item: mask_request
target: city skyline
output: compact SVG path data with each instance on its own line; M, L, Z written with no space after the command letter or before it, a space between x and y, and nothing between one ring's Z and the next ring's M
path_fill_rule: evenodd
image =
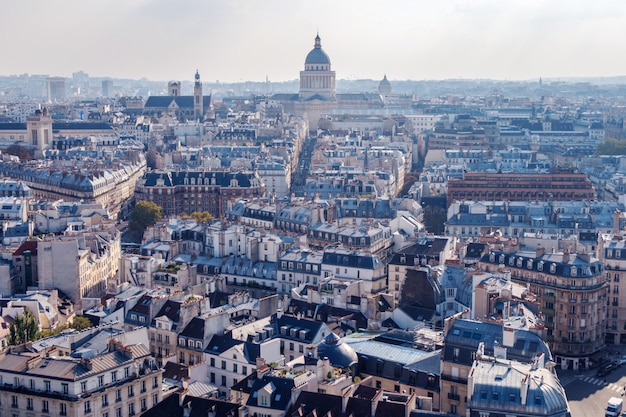
M68 77L81 70L92 76L103 77L161 80L190 80L197 68L205 82L283 81L296 80L318 31L338 79L381 79L385 74L391 80L485 79L504 80L535 80L539 78L606 77L625 75L626 48L620 41L626 34L626 13L620 2L612 0L595 3L583 1L522 1L502 2L492 0L418 1L399 1L388 4L368 0L339 2L271 0L266 2L238 1L218 1L106 0L95 2L26 0L18 2L4 2L0 7L4 16L11 16L0 29L0 35L7 40L0 75L39 74Z

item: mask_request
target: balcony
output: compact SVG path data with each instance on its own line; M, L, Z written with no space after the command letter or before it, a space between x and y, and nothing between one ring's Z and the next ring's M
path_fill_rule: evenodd
M460 397L459 394L452 393L448 393L448 399L452 400L459 401Z
M468 380L466 379L468 378L464 378L456 376L457 377L450 375L446 374L442 374L441 377L442 380L447 381L461 383L459 384L467 385Z

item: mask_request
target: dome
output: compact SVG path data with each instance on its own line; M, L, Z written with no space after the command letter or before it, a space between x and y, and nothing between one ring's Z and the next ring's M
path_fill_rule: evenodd
M378 88L379 94L384 95L388 95L390 94L392 90L391 85L386 76L386 74L379 84Z
M326 53L325 53L321 47L321 40L318 34L315 39L315 44L314 48L310 51L305 60L305 65L321 65L319 64L326 65L331 65L330 59Z
M319 359L327 357L332 365L338 367L346 368L358 363L358 356L354 349L347 344L344 343L338 336L331 332L318 346L317 351Z

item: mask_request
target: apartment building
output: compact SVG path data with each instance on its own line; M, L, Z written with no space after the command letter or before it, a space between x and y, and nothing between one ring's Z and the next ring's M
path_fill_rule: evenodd
M158 369L146 346L141 344L125 346L113 339L109 344L106 352L90 358L54 357L52 352L35 353L22 347L13 348L0 355L0 409L3 415L17 416L42 415L77 417L81 416L130 417L145 411L159 403L162 398L162 370Z
M568 249L564 252L546 253L545 248L540 247L535 250L526 250L510 247L503 250L492 250L480 260L479 266L482 270L493 272L504 269L510 271L512 281L528 287L539 299L546 329L546 339L555 358L556 363L564 369L585 369L602 354L605 344L607 317L608 286L605 268L601 261L587 253L570 253Z

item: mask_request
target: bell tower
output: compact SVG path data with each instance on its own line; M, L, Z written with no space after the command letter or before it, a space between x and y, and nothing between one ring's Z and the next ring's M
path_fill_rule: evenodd
M195 75L194 92L194 118L197 120L202 120L204 117L203 107L203 103L202 84L200 80L200 76L197 70Z

